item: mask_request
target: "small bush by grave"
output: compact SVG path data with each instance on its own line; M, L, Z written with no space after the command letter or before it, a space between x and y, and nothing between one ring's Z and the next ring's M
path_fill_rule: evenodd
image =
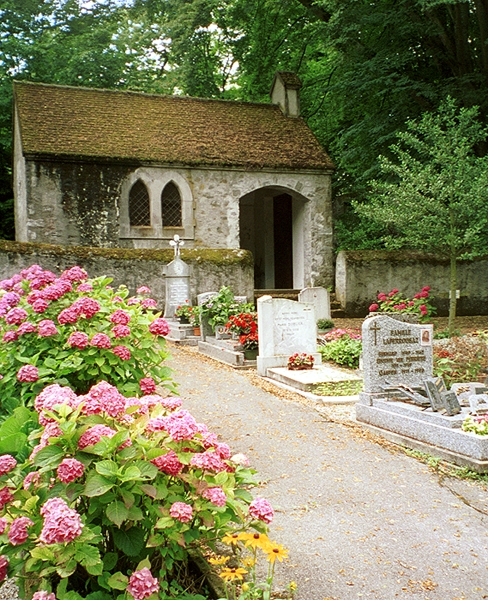
M464 336L451 338L444 344L438 344L434 345L433 354L433 372L435 376L443 378L448 388L454 383L461 383L478 380L478 378L488 375L488 351L487 336L481 334L473 336Z
M394 313L408 313L418 315L420 321L426 321L435 314L436 310L431 303L432 297L430 294L430 286L424 286L421 291L415 294L413 298L406 298L396 287L388 293L380 292L377 296L377 300L370 305L369 312Z
M361 335L358 331L350 329L341 329L337 328L324 335L325 344L318 347L323 359L323 360L335 362L340 365L355 368L359 367L359 360L361 355L362 349Z

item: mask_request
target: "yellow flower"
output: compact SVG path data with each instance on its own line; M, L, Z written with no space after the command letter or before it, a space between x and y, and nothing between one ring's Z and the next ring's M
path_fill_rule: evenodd
M286 559L288 555L288 550L279 544L274 544L270 543L269 549L267 551L268 554L267 559L269 562L274 563L278 559L281 563L285 557Z
M226 582L238 580L243 580L243 576L247 573L247 570L240 568L231 568L225 567L219 575Z
M243 583L241 587L241 589L244 593L245 592L249 591L250 587L248 583Z
M268 552L271 544L269 539L266 534L254 533L248 533L246 534L242 534L245 546L254 549L259 548L263 550L264 552Z
M214 565L220 565L224 564L230 560L230 557L228 556L219 556L221 557L214 558L210 558L209 557L208 562Z
M252 557L245 557L242 561L243 566L249 568L253 567L255 565L256 561L256 559Z
M289 585L289 588L291 592L296 591L297 587L297 583L295 581L291 581Z
M242 537L248 534L241 533L237 533L233 532L235 533L228 533L222 538L222 542L228 545L236 545L239 541L245 539Z

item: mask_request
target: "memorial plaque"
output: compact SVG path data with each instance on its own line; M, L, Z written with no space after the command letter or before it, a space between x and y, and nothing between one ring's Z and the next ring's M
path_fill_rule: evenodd
M452 391L441 392L441 399L444 405L444 407L448 416L452 416L461 412L461 409L456 393Z
M177 256L172 262L167 265L166 272L166 290L165 309L164 316L169 319L173 318L176 310L178 306L186 305L191 305L190 290L190 283L189 266L185 263Z
M331 320L330 303L330 298L328 290L322 287L312 287L308 288L304 288L299 294L298 301L305 303L314 304L315 316L316 321L323 319Z
M441 393L448 391L442 378L438 377L439 378L435 378L424 380L424 385L433 411L439 411L445 409L444 404L441 397Z
M404 384L408 386L420 386L422 381L432 377L433 370L432 339L433 325L419 325L399 321L385 315L379 315L365 319L362 328L364 384L366 393L378 393L383 391L383 387L393 384Z

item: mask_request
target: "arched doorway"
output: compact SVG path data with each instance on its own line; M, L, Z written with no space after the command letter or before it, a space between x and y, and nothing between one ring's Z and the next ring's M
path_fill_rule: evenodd
M243 196L240 200L239 222L240 230L240 247L253 253L254 259L255 289L301 289L304 285L304 238L303 225L305 205L305 199L287 189L274 187L276 188L262 188Z

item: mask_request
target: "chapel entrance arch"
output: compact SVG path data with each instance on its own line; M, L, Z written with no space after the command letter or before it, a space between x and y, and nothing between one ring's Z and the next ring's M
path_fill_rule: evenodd
M240 247L252 252L254 259L254 267L255 289L300 289L304 287L304 218L306 199L286 188L268 187L256 190L241 197L239 215Z

